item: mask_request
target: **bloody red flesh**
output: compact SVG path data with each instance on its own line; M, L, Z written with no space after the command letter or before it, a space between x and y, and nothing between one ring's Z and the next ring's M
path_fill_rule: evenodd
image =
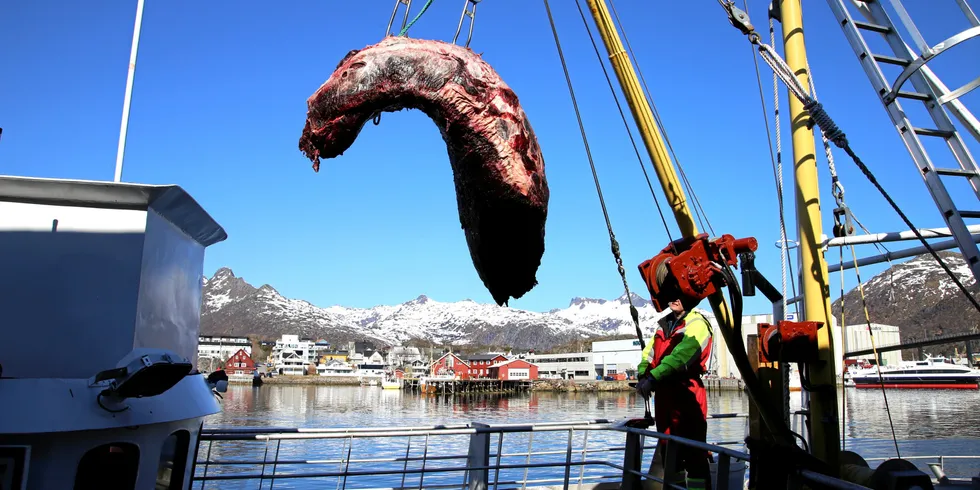
M549 195L542 154L535 135L515 94L483 59L469 49L438 41L389 36L379 43L350 53L342 60L333 74L308 100L308 117L298 146L313 162L313 169L318 172L320 159L338 157L351 146L365 123L381 112L392 112L408 108L421 110L436 123L444 139L453 171L460 220L476 271L498 305L506 304L511 297L520 298L537 284L536 275L544 249L545 225Z

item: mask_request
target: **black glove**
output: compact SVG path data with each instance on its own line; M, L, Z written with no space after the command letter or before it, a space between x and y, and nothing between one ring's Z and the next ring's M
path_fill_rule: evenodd
M638 380L636 387L637 393L645 398L649 398L655 389L656 384L656 380L651 374L646 374Z

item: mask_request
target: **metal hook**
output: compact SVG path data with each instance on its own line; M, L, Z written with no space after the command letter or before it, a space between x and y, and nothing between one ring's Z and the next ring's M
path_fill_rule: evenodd
M464 47L468 48L472 39L473 31L475 22L476 8L477 4L482 0L464 0L464 6L459 21L456 32L453 39L453 44L456 44L458 38L461 31L464 18L468 17L470 18L468 36ZM469 8L472 3L472 9Z
M396 0L395 3L394 8L387 26L385 37L392 35L391 32L391 28L398 11L399 5L403 4L406 5L404 16L402 22L400 30L404 28L407 24L412 0Z

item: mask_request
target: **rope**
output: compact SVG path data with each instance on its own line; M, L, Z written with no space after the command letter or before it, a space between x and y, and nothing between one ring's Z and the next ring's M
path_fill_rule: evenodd
M784 210L784 196L781 139L781 126L779 110L779 87L777 77L773 74L773 102L776 145L776 154L773 160L778 202L778 208L780 224L780 235L781 275L783 295L783 308L785 313L787 307L786 293L787 271L787 237ZM760 74L757 59L753 54L752 58L755 68L760 91L760 101L763 97ZM769 18L769 31L771 41L774 45L774 26L773 19ZM743 0L743 4L748 11L747 0ZM768 134L768 120L766 116L766 129ZM770 153L772 159L772 145L770 141ZM764 117L765 116L764 103L762 101ZM794 283L794 297L796 296ZM750 45L750 54L752 50Z
M842 370L841 397L842 403L841 424L841 448L843 451L846 447L846 422L847 410L845 377L847 369L846 364L842 361ZM840 273L841 291L840 296L841 300L840 319L842 342L845 352L847 345L847 335L845 317L845 303L844 299L845 293L845 285L844 274ZM839 263L843 264L843 244L839 247Z
M784 209L781 154L781 141L778 102L778 86L774 76L773 95L774 105L777 149L774 154L772 139L772 135L766 110L760 72L757 59L753 54L753 50L750 45L750 54L753 61L759 90L760 106L762 111L772 167L776 190L780 228L781 287L783 311L786 312L788 308L787 298L786 232L784 214ZM770 36L773 32L772 22L770 18ZM744 7L748 11L747 0L743 0Z
M844 150L856 165L881 194L961 291L978 311L980 311L980 303L974 298L896 203L878 181L870 170L851 148L845 134L836 124L823 107L821 103L806 93L798 79L794 75L786 63L770 46L760 42L757 33L751 30L748 34L751 43L757 45L762 57L788 88L803 104L804 108L810 115L810 126L814 125L818 126L826 138L840 148Z
M694 203L693 209L696 217L702 229L707 229L712 235L716 235L710 223L697 195L694 191L693 187L687 178L679 159L674 151L665 127L659 115L657 108L630 42L625 27L619 17L613 0L609 0L609 4L615 19L615 23L618 24L620 29L630 57L635 67L646 97L650 105L656 123L661 130L668 149L679 172L684 186L693 199Z
M880 368L880 359L875 343L863 286L860 276L854 245L850 245L854 266L856 276L869 335L872 348L876 362L876 369L881 387L892 436L896 451L897 457L901 458L900 452L888 402L887 395ZM842 309L843 307L843 297L842 299Z
M430 6L433 0L427 0L418 14L399 32L398 36L406 36L409 29L414 25Z
M649 175L645 167L636 142L633 136L627 119L613 84L596 43L579 0L575 0L576 4L594 50L621 117L640 166L652 197L656 206L672 247L673 249L673 241L668 224L663 213L650 179ZM677 253L676 248L673 253Z
M630 309L630 313L636 330L641 349L646 349L639 323L639 317L637 309L633 305L620 252L620 248L615 236L603 196L597 173L588 142L586 133L562 49L548 0L544 0L545 7L556 44L557 49L573 106L576 116L596 187L597 193L604 217L611 244L611 249L617 265L618 271L622 279Z

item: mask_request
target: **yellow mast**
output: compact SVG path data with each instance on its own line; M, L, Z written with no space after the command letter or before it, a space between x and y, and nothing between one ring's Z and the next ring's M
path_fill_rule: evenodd
M829 296L828 267L820 247L822 231L814 136L812 130L806 126L810 116L799 100L790 95L789 101L795 177L798 236L802 276L801 282L805 311L805 320L823 322L824 327L818 330L817 339L820 363L809 364L810 382L815 386L832 388L810 392L811 454L827 463L835 474L838 470L840 439L838 416L834 346L832 338L832 319ZM780 13L786 62L806 91L810 87L800 0L780 0Z
M601 37L610 56L611 63L623 90L626 99L673 214L683 237L693 237L699 234L698 230L684 193L654 118L648 101L642 91L635 70L623 45L604 1L600 0L587 0L591 12L596 22ZM719 324L728 324L731 316L722 292L718 291L708 298Z

